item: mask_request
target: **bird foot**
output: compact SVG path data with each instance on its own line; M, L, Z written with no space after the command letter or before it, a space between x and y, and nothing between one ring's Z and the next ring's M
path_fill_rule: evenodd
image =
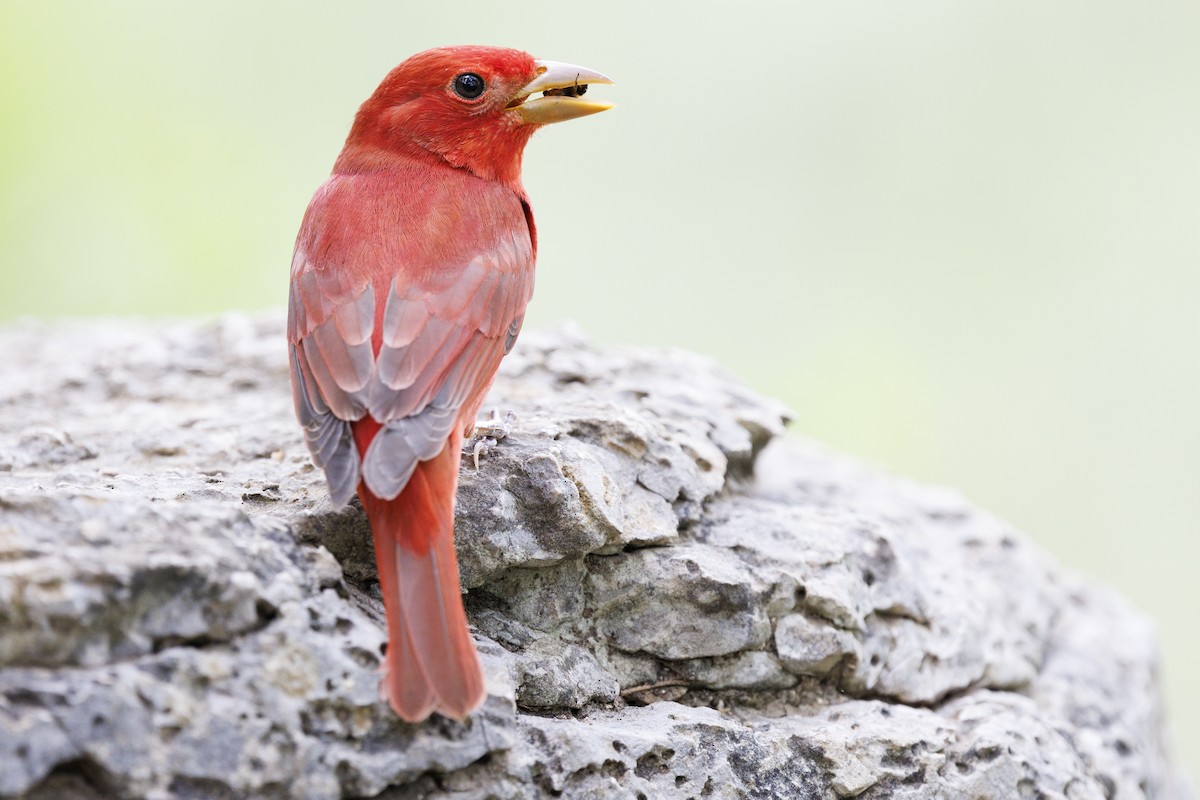
M491 416L483 420L477 420L470 442L468 442L475 470L478 471L480 458L487 455L500 441L508 436L517 418L516 413L511 410L506 410L502 418L498 409L492 409Z

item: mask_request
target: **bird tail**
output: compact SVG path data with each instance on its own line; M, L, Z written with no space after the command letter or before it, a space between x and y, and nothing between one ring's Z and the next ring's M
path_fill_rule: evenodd
M395 712L407 722L419 722L434 712L460 719L482 704L486 692L474 643L468 630L462 601L453 536L454 506L461 452L462 432L456 429L443 450L431 460L420 462L402 492L394 500L381 500L360 483L359 494L372 528L379 577L387 618L388 638L383 693ZM354 431L370 441L375 431L358 430Z

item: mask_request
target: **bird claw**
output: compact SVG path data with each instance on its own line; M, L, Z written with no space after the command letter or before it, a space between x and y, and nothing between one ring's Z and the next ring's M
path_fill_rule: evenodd
M499 443L496 439L489 437L478 437L475 442L472 452L472 458L475 471L479 472L479 462L481 457L486 455Z
M511 410L506 411L502 419L498 409L493 409L490 417L481 421L477 421L472 436L471 454L475 470L478 471L480 458L487 455L500 441L508 436L518 416Z

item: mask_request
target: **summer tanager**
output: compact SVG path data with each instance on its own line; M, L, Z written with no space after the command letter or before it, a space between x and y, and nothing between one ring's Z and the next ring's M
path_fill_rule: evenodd
M461 719L484 701L484 682L463 609L453 535L454 506L463 437L469 435L501 359L514 347L533 288L537 233L520 174L523 149L539 126L603 111L611 105L582 98L588 84L612 82L597 72L502 48L471 46L433 49L397 65L360 109L330 178L315 193L299 230L291 272L288 335L294 403L314 462L325 472L333 505L346 504L357 490L371 526L389 633L382 692L400 718L416 722L435 712Z

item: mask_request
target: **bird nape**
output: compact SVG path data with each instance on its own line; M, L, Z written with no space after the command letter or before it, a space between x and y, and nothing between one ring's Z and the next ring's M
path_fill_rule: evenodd
M392 70L359 110L329 179L317 190L301 223L292 264L288 323L289 355L295 409L315 464L324 470L334 506L345 505L357 491L371 525L389 635L382 692L399 717L414 723L434 712L461 719L484 702L484 680L463 609L453 537L454 506L463 437L469 435L502 358L513 348L533 289L537 234L520 173L523 148L539 126L596 113L612 106L582 97L588 85L612 82L598 72L504 48L466 46L434 49L414 55Z

